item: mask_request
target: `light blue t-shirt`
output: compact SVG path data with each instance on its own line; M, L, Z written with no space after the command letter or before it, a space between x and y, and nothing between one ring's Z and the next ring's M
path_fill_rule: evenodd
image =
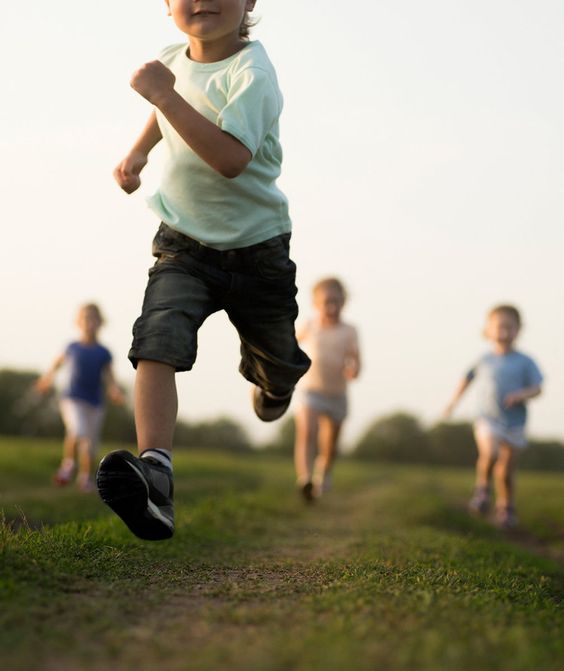
M466 377L470 381L475 379L478 386L478 416L497 422L505 427L525 426L527 413L525 402L507 409L504 404L504 399L510 393L529 387L541 384L543 377L536 363L528 356L517 351L511 351L505 354L486 353L468 373Z
M245 145L252 154L252 159L242 174L233 179L223 177L192 151L158 109L156 115L166 148L164 171L159 189L149 200L149 205L166 224L208 246L222 250L249 246L290 231L291 227L287 199L275 184L281 170L282 152L279 140L279 118L283 104L274 69L262 45L254 40L230 57L219 62L203 63L190 60L187 55L187 43L172 45L164 50L159 59L176 75L175 90L201 114Z

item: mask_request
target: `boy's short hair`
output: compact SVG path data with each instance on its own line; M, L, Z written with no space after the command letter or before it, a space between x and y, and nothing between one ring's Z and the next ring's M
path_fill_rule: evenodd
M333 290L339 293L342 297L343 303L347 300L347 293L343 283L339 279L335 277L328 277L320 280L316 282L311 292L315 294L318 290Z
M508 316L514 319L519 329L522 325L521 315L519 311L515 306L508 304L501 304L491 308L488 314L488 318L492 317L495 314L503 314Z

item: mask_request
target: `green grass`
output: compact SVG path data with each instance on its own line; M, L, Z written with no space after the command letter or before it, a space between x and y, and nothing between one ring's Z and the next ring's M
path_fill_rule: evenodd
M50 477L60 457L58 443L0 440L0 505L5 519L0 528L0 658L5 669L182 670L393 670L555 670L564 668L564 476L519 473L519 506L524 528L510 536L466 515L464 505L473 481L471 471L369 465L343 461L337 465L334 492L316 505L306 509L294 492L291 463L279 457L237 457L200 451L176 454L177 532L172 542L150 543L139 542L95 496L50 486Z

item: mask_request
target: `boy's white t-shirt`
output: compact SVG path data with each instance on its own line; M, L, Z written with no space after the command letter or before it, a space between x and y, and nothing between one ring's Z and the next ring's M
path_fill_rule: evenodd
M255 40L231 57L215 63L201 63L190 60L187 55L187 43L172 45L164 50L159 58L176 76L175 90L201 114L244 144L252 154L252 159L242 174L233 179L225 178L197 156L160 112L156 109L157 119L166 148L164 172L159 189L148 201L149 205L166 224L208 246L222 250L250 246L291 230L287 199L276 185L282 163L282 152L279 140L279 118L283 104L274 69L262 45Z

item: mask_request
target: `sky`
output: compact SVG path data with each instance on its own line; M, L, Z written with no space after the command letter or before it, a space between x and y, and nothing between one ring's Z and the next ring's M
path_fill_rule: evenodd
M416 414L426 426L438 421L458 379L488 347L481 334L486 311L497 302L514 302L522 311L525 323L518 347L535 358L546 376L544 396L531 403L529 429L535 437L564 439L564 275L561 256L564 245L564 91L562 87L564 4L559 0L356 0L353 4L314 0L297 3L257 0L253 38L263 42L277 71L286 104L280 124L285 163L279 184L288 197L293 224L292 255L298 266L300 321L311 317L310 288L321 275L340 275L351 295L343 317L360 330L364 372L350 388L351 411L342 440L349 448L375 418L399 410ZM139 312L151 258L150 245L158 223L144 201L158 186L162 154L155 149L138 192L127 197L113 182L111 171L133 143L151 109L128 85L132 72L169 44L184 41L159 0L104 0L85 6L65 0L8 4L0 28L2 104L0 183L3 207L3 257L0 269L2 321L0 367L44 371L75 335L73 322L77 306L90 299L99 302L108 320L100 339L112 349L117 378L131 388L135 376L127 358L132 324ZM264 441L276 432L276 425L262 425L251 412L249 384L238 375L238 338L224 314L212 316L200 330L198 360L193 371L178 376L180 416L193 422L227 415L242 423L253 440ZM470 390L454 416L458 421L472 418L476 400Z

